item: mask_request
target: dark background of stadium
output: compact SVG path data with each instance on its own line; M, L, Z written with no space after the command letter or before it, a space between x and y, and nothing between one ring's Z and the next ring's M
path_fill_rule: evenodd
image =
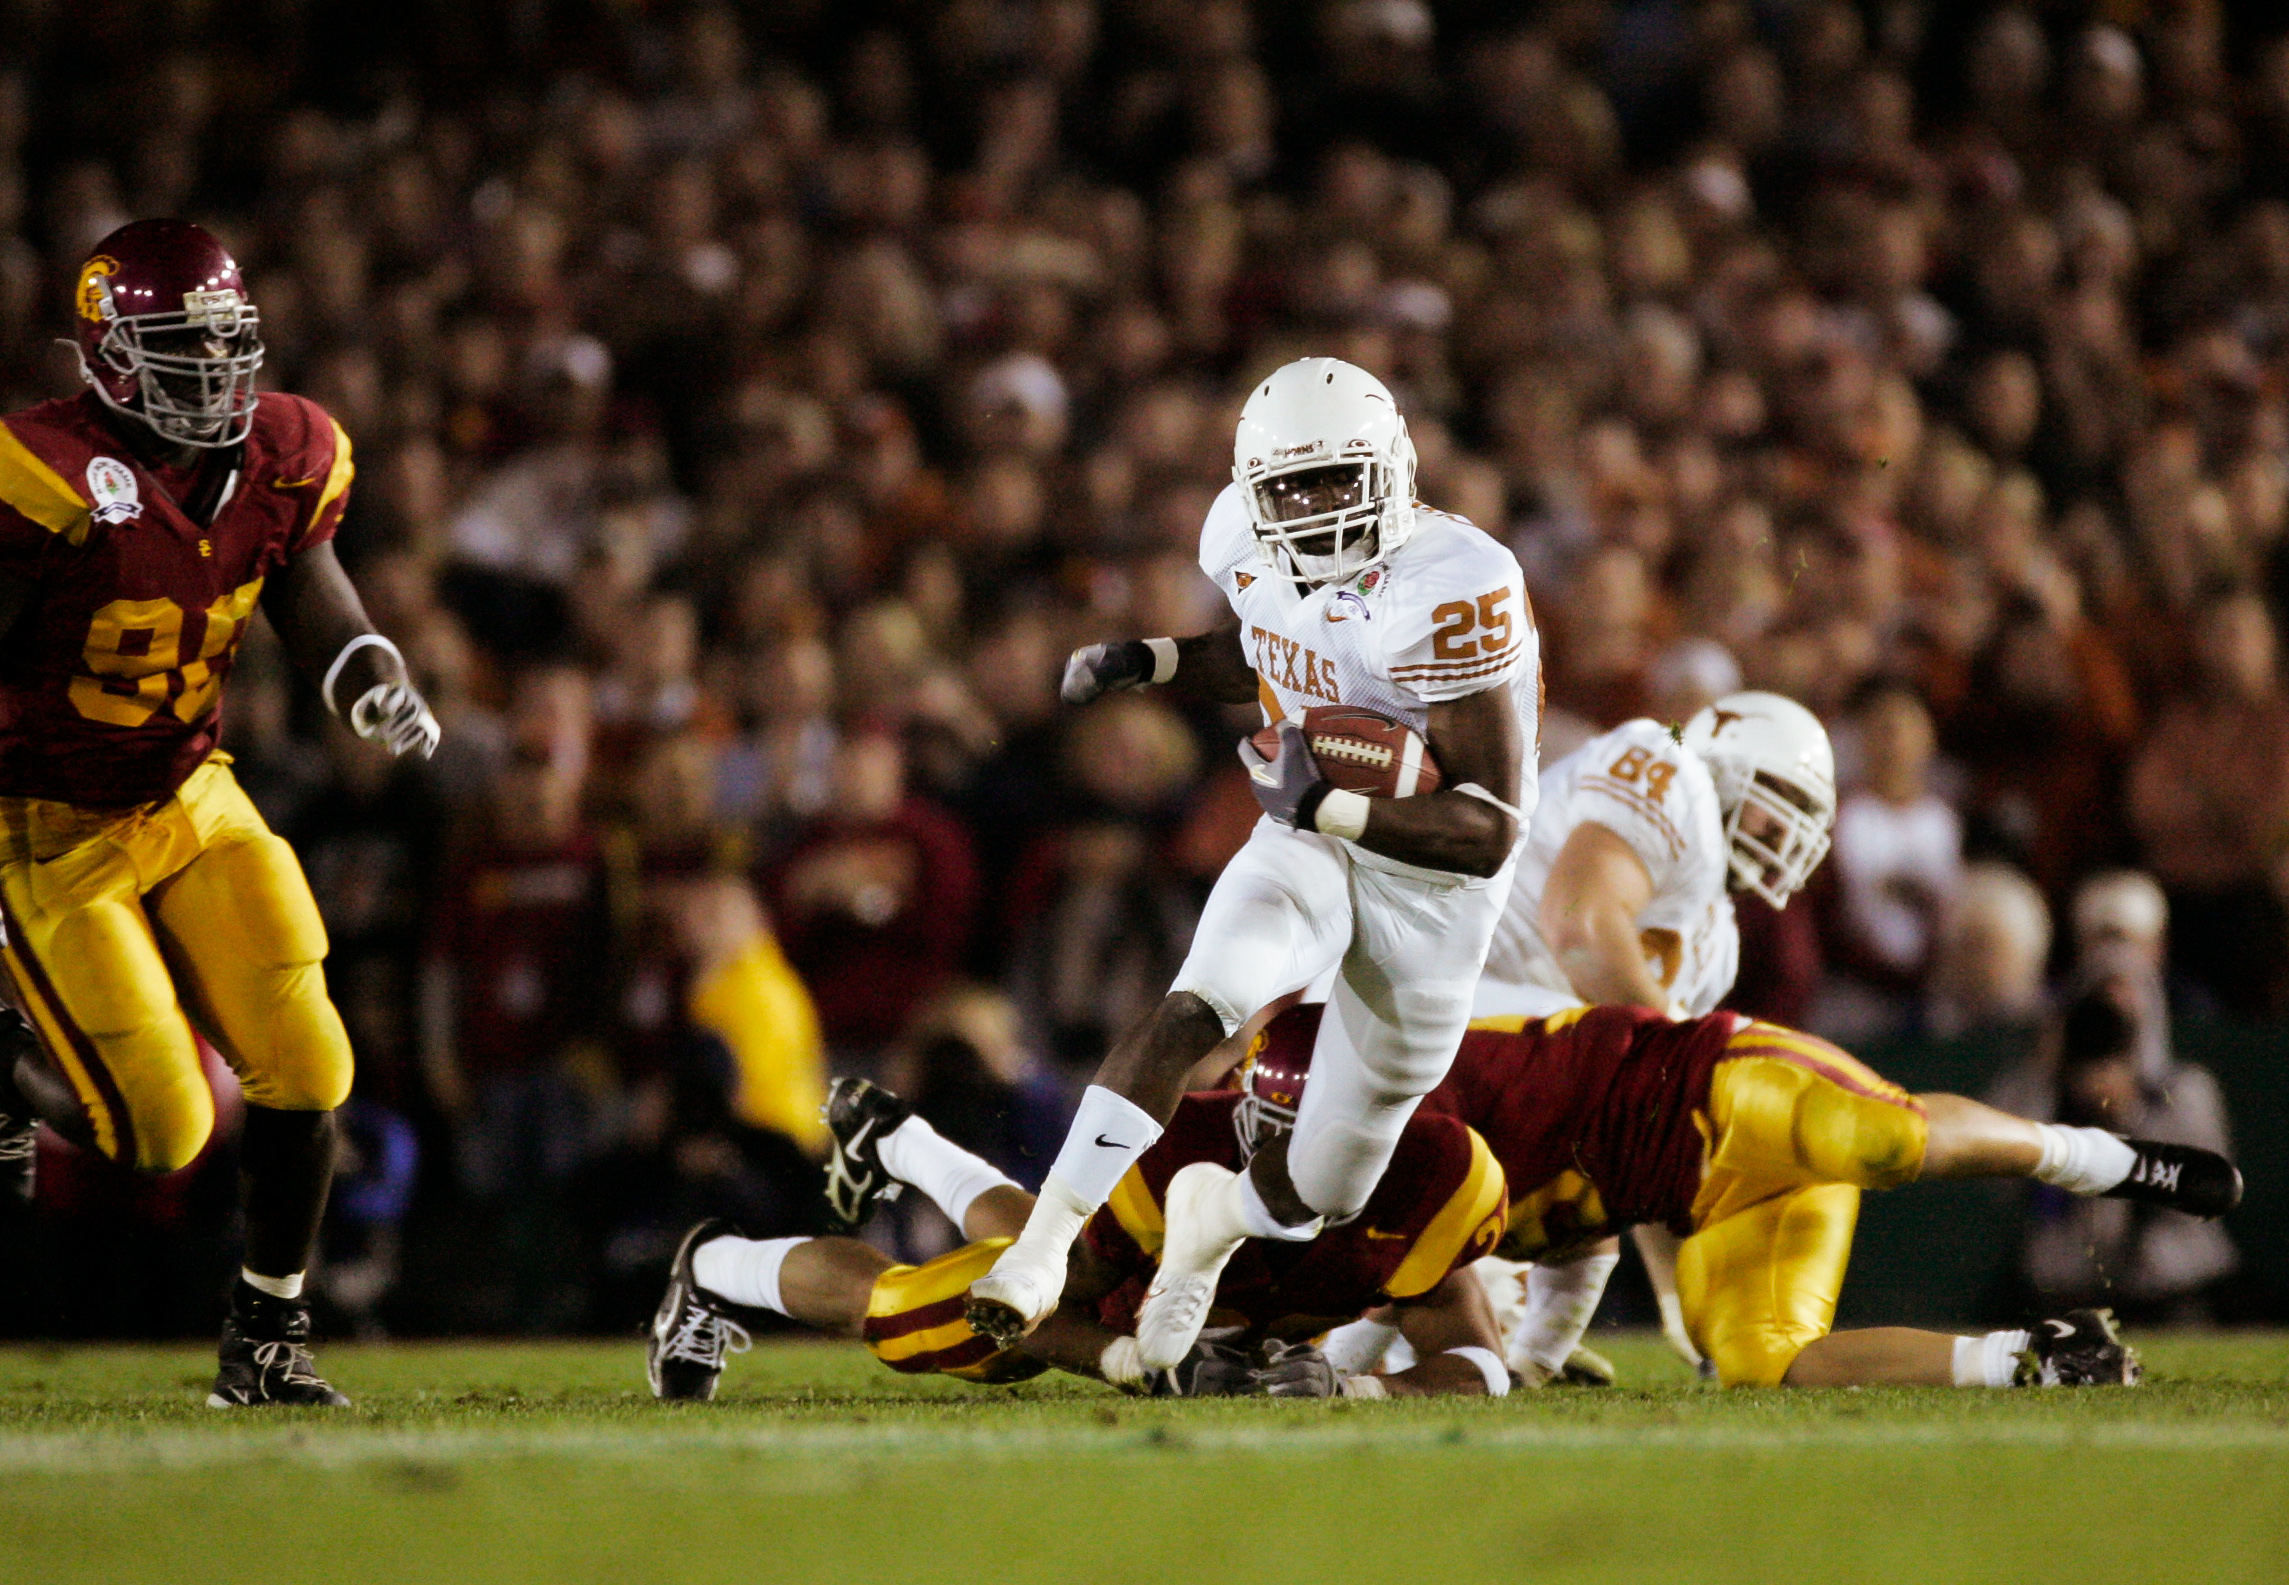
M1728 672L1801 696L1831 722L1851 799L1946 813L1956 854L1928 874L1887 870L1846 843L1787 915L1751 914L1741 1005L1835 1033L1901 1081L1982 1091L2040 1053L2050 995L2084 971L2069 911L2090 874L2139 865L2169 894L2177 1053L2215 1069L2252 1178L2240 1271L2154 1314L2289 1319L2281 1147L2289 1121L2289 709L2273 647L2289 570L2289 49L2267 7L2190 4L1193 4L1164 0L963 0L950 4L0 4L0 394L9 409L74 388L60 351L71 273L93 240L130 215L184 213L226 235L264 312L272 382L325 401L356 439L361 474L341 548L440 710L449 744L434 765L392 767L324 723L263 634L242 652L225 707L241 774L313 874L361 1072L321 1289L338 1332L573 1331L622 1327L646 1310L675 1232L702 1211L791 1232L815 1218L800 1112L825 1066L886 1075L1028 1182L1105 1040L1166 983L1205 888L1254 815L1230 751L1243 721L1140 697L1067 717L1050 690L1071 643L1207 626L1214 595L1188 566L1200 513L1227 473L1233 392L1285 356L1337 352L1389 378L1416 428L1424 497L1510 539L1530 571L1550 670L1550 752L1635 712L1669 713ZM228 1129L199 1164L159 1184L131 1184L48 1147L38 1214L7 1225L0 1331L38 1336L193 1333L211 1326L233 1247ZM1846 1309L1940 1321L2014 1313L2015 1200L1961 1190L1871 1203ZM752 1012L792 993L774 938L817 1005L823 1038L753 1042L693 994L707 978ZM921 1252L948 1234L910 1213L886 1231ZM484 899L541 898L505 932Z

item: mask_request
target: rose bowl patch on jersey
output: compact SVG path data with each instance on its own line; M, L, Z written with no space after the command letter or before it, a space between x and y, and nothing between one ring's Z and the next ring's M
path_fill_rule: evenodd
M1322 706L1306 711L1300 723L1316 765L1331 786L1371 797L1398 798L1434 791L1442 784L1442 774L1424 739L1408 726L1368 710L1346 706ZM1268 756L1277 752L1277 729L1268 726L1254 735L1257 749Z

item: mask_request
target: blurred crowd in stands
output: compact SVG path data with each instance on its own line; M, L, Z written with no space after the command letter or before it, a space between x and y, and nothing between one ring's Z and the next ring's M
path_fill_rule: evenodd
M436 761L397 767L331 726L258 628L230 679L227 747L315 881L360 1070L328 1292L355 1324L523 1330L618 1325L644 1309L676 1232L706 1210L789 1231L808 1220L824 1075L875 1072L1030 1182L1105 1041L1165 988L1209 882L1256 815L1231 749L1244 720L1138 694L1063 713L1054 680L1072 644L1205 628L1219 605L1192 562L1201 516L1228 475L1237 390L1292 355L1342 355L1398 391L1421 456L1421 496L1508 540L1528 567L1548 669L1545 759L1632 714L1677 718L1740 683L1792 693L1830 722L1847 789L1831 861L1797 907L1748 919L1742 1005L1852 1039L2037 1025L2056 985L2103 977L2051 923L2132 911L2170 951L2108 981L2150 1032L2124 1094L2168 1090L2167 1004L2259 1018L2289 1010L2289 707L2276 636L2289 563L2289 35L2244 31L2215 0L2009 6L1842 0L944 0L361 7L0 1L19 65L0 75L0 395L8 409L75 388L62 331L73 268L127 217L181 212L235 248L261 308L268 381L327 404L358 446L342 553L445 723ZM183 1251L224 1201L199 1176L127 1188L54 1155L44 1166L52 1247ZM2024 1083L2074 1109L2064 1045L2101 1039L2059 1016Z

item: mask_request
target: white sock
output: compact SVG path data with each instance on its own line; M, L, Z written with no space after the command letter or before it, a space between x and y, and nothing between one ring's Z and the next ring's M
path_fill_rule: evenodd
M1552 1377L1560 1373L1590 1324L1609 1279L1620 1258L1618 1252L1596 1254L1558 1265L1533 1264L1526 1278L1526 1312L1507 1350L1513 1367L1523 1371L1528 1362Z
M1087 1087L1050 1176L1082 1207L1084 1217L1103 1205L1126 1171L1161 1134L1161 1126L1129 1100L1098 1084Z
M1263 1201L1250 1172L1243 1167L1232 1190L1236 1220L1249 1236L1282 1241L1307 1242L1317 1237L1326 1219L1316 1216L1300 1225L1284 1224L1275 1218Z
M2018 1363L2017 1355L2029 1345L2029 1334L2023 1330L2005 1330L1974 1337L1965 1336L1954 1339L1952 1368L1953 1384L1958 1387L1987 1388L2005 1388L2013 1385Z
M912 1116L878 1142L878 1151L885 1169L892 1177L921 1191L961 1230L970 1207L981 1194L997 1187L1019 1187L989 1163L945 1139L921 1116Z
M2136 1165L2136 1152L2122 1139L2101 1129L2054 1124L2036 1124L2042 1138L2042 1156L2032 1176L2041 1181L2083 1195L2100 1195L2124 1182Z
M1046 1180L1015 1246L1003 1254L1004 1261L1022 1251L1037 1252L1045 1248L1053 1251L1056 1260L1062 1261L1097 1206L1087 1203L1053 1171Z
M780 1294L780 1275L785 1259L795 1248L812 1240L800 1236L754 1241L726 1235L703 1243L693 1254L693 1276L699 1286L732 1303L788 1315Z
M303 1290L305 1273L298 1272L282 1277L264 1276L242 1267L242 1279L258 1291L281 1300L299 1299Z
M1362 1318L1329 1332L1321 1343L1322 1352L1336 1370L1345 1374L1360 1374L1374 1371L1383 1361L1392 1344L1400 1335L1399 1327L1367 1318Z

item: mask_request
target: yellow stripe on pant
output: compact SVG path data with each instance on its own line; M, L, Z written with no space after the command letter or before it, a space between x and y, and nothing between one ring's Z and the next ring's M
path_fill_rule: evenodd
M69 1079L105 1155L149 1173L171 1171L197 1156L211 1130L214 1113L192 1031L212 1043L239 1077L249 1103L284 1110L331 1110L348 1094L352 1068L348 1038L324 988L324 928L292 850L268 829L218 754L199 767L172 798L126 811L91 810L40 800L0 798L0 917L7 929L5 960L14 991L55 1066Z
M1751 1023L1734 1035L1712 1075L1708 1109L1699 1120L1709 1145L1704 1175L1692 1212L1696 1232L1679 1247L1677 1277L1687 1331L1727 1385L1779 1385L1802 1348L1829 1331L1845 1273L1862 1190L1891 1188L1914 1179L1921 1167L1929 1128L1920 1102L1826 1041L1778 1026Z

